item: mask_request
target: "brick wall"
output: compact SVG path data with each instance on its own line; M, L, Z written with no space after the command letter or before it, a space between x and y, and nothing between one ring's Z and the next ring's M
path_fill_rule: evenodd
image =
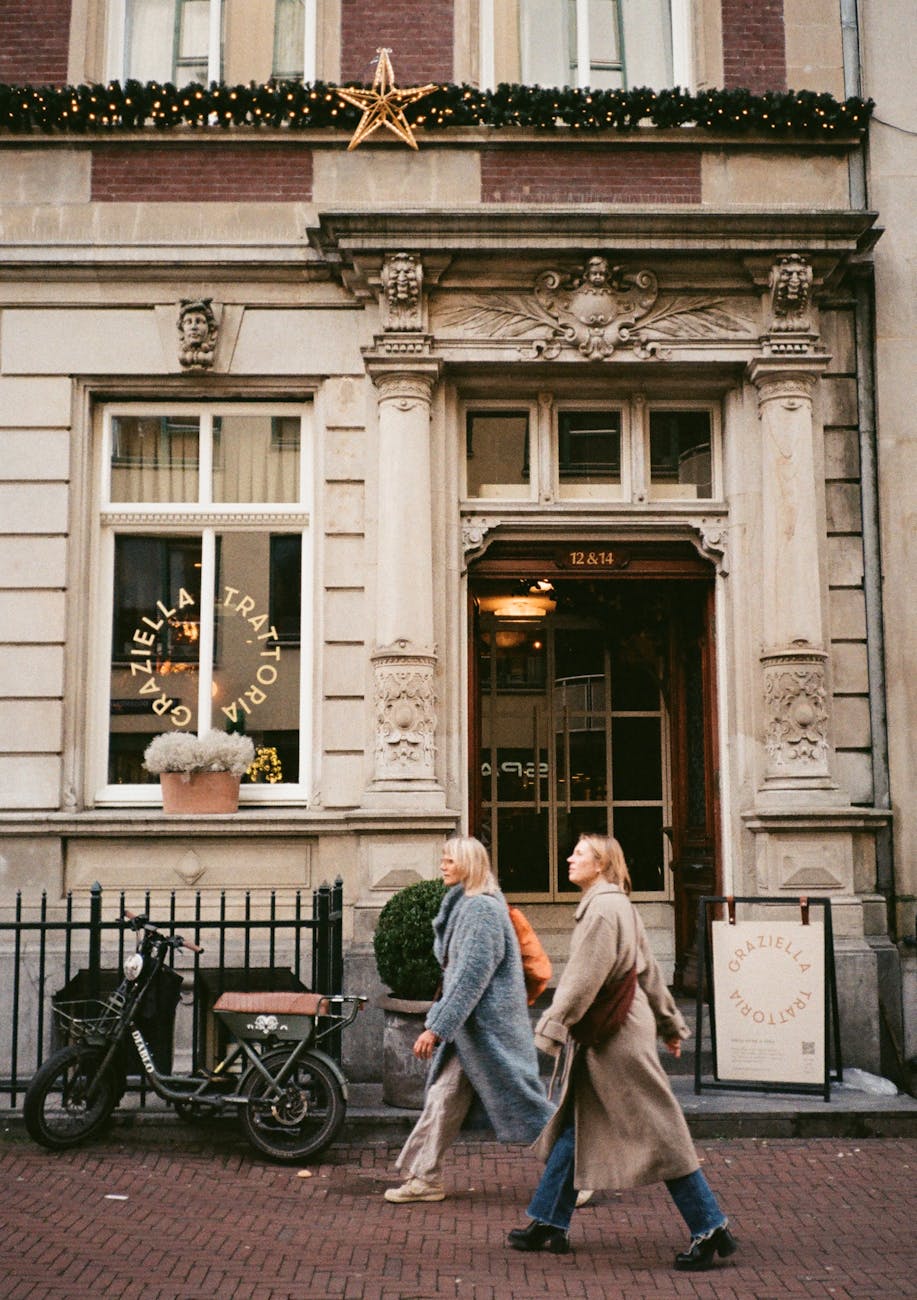
M396 84L403 87L430 82L451 82L453 78L453 51L454 29L453 0L399 0L382 4L375 0L342 0L341 57L341 81L371 82L374 77L376 52L379 47L390 47Z
M783 0L722 0L723 57L724 61L724 87L744 87L756 93L786 89L786 56Z
M91 196L92 201L154 202L159 201L255 201L305 201L312 197L312 152L307 148L260 144L208 143L204 148L191 145L165 146L138 144L93 145Z
M699 151L686 149L618 149L602 147L571 150L496 148L482 153L482 197L484 202L529 202L698 203L701 198L701 163Z
M71 0L0 0L0 82L17 84L66 85L67 75Z

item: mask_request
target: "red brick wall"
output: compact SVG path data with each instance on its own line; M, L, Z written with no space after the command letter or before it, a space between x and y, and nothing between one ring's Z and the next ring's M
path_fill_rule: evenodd
M743 87L757 93L786 90L786 62L783 0L722 0L722 18L724 65L724 87Z
M536 147L531 149L497 148L482 153L482 196L484 202L520 202L697 203L701 198L701 152L692 149L588 148L564 150Z
M375 71L376 50L388 46L397 85L403 87L430 82L451 82L453 78L453 53L454 31L453 0L386 0L381 4L376 0L342 0L341 61L341 81L372 82Z
M66 84L70 27L71 0L0 0L0 82L19 84Z
M93 145L91 197L93 201L189 201L208 202L304 201L312 197L312 152L306 148L255 143L209 143L203 147L184 145L159 147L146 144Z

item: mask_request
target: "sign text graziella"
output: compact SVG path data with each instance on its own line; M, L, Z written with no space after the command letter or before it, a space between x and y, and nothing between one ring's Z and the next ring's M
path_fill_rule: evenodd
M181 614L183 622L188 620L184 611L195 608L196 598L184 588L180 588L172 608L158 600L153 616L144 616L132 636L130 670L132 678L139 679L138 696L149 697L150 708L157 716L167 717L176 728L188 727L192 720L192 711L186 703L170 694L164 687L160 677L161 667L156 649L161 642L168 626ZM267 700L269 690L278 681L281 650L276 629L266 613L258 613L255 599L228 585L223 588L222 599L216 602L217 609L245 620L253 631L259 661L254 668L250 682L231 703L220 707L223 713L231 722L238 722L243 714L250 715L252 710Z

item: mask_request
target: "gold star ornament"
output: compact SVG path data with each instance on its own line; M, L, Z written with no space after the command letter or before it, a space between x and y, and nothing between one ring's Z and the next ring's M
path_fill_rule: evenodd
M437 89L435 84L405 89L395 87L389 49L383 47L377 51L379 57L371 90L336 88L335 93L343 100L362 110L363 115L348 146L351 151L381 127L385 127L414 149L419 149L411 128L404 115L403 109Z

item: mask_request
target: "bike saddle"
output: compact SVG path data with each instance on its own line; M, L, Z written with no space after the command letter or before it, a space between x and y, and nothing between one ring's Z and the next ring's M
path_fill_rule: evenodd
M313 1016L329 1014L328 999L322 995L305 992L267 992L263 993L223 992L214 1005L214 1011L280 1015L281 1016L298 1015Z

